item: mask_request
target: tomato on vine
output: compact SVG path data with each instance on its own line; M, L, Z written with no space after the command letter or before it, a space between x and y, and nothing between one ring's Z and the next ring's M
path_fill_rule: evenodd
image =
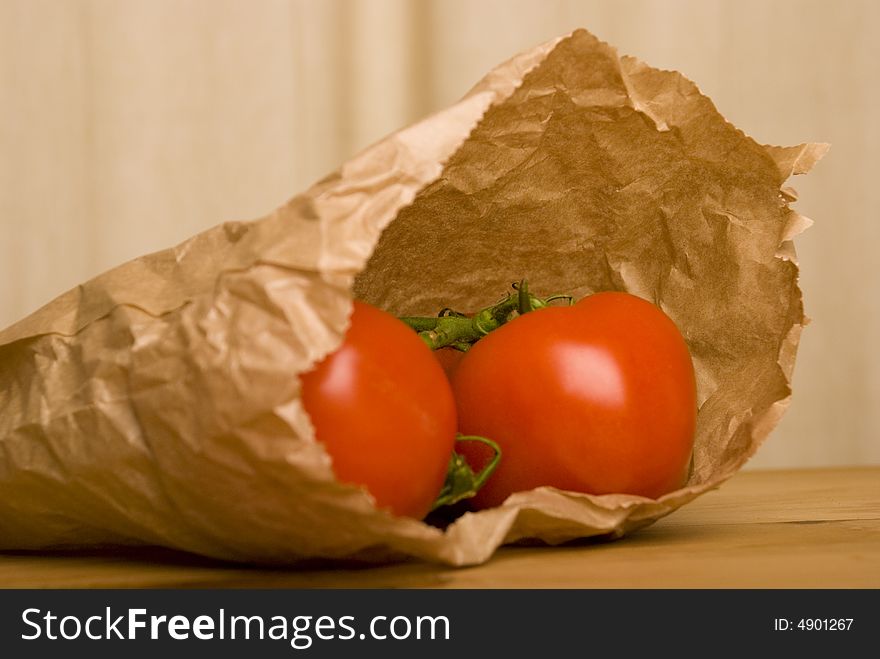
M420 519L426 515L440 492L447 474L456 437L456 410L449 382L430 350L408 327L395 317L369 304L355 301L350 326L340 347L301 377L303 404L312 421L317 439L323 443L331 457L334 473L340 481L365 487L375 498L377 506L397 514Z
M502 460L473 501L477 509L499 505L512 493L544 486L592 494L629 493L655 498L684 485L690 464L697 412L694 367L686 344L674 322L655 305L627 293L609 292L592 295L571 306L541 308L516 317L479 339L469 348L451 376L461 432L492 438L501 448ZM463 445L460 450L474 467L483 459L479 444Z

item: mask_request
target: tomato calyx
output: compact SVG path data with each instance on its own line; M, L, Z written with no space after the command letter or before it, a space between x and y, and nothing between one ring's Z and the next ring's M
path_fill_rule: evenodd
M475 314L469 315L447 308L442 309L436 317L400 317L402 321L416 331L429 348L436 350L443 347L450 347L466 352L471 345L490 332L496 329L520 315L545 307L558 300L566 300L569 306L574 303L573 296L564 294L557 294L542 298L530 293L526 278L512 284L513 293L508 292L506 297L493 305L483 308Z

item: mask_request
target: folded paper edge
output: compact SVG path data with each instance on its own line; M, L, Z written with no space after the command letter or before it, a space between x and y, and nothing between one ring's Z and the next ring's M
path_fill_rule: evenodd
M793 175L807 174L830 150L832 144L821 142L810 142L793 146L761 145L776 164L783 183Z

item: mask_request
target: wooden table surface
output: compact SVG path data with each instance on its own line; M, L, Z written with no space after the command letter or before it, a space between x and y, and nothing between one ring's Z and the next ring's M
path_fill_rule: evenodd
M646 529L615 542L588 542L561 547L503 548L487 564L469 568L445 568L419 562L379 568L271 570L224 564L163 550L149 549L107 553L69 553L62 555L0 553L0 586L29 588L140 587L275 587L298 588L306 587L575 588L732 588L755 587L780 588L880 588L880 466L788 471L747 471Z

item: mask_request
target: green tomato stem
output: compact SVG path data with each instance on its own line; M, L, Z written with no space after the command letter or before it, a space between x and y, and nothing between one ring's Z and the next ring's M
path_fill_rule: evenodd
M493 473L500 462L502 454L500 446L494 441L484 437L475 435L459 435L456 440L457 442L468 441L474 441L482 443L490 447L494 452L493 458L487 464L476 476L474 483L474 493L479 490Z
M473 435L458 435L455 442L474 441L484 443L494 451L494 456L479 473L475 473L465 459L456 452L452 454L443 488L432 506L432 511L445 506L449 506L474 496L490 477L498 465L501 459L501 450L497 443L484 437Z
M441 311L438 317L402 317L401 320L415 330L426 344L433 350L449 346L464 350L487 334L516 317L534 310L546 307L553 301L565 299L571 305L574 299L569 295L558 294L543 298L537 297L529 292L527 280L523 279L512 286L516 294L509 294L496 304L483 308L471 317L447 308Z
M430 331L436 329L437 325L441 318L437 317L400 317L400 320L417 332Z

